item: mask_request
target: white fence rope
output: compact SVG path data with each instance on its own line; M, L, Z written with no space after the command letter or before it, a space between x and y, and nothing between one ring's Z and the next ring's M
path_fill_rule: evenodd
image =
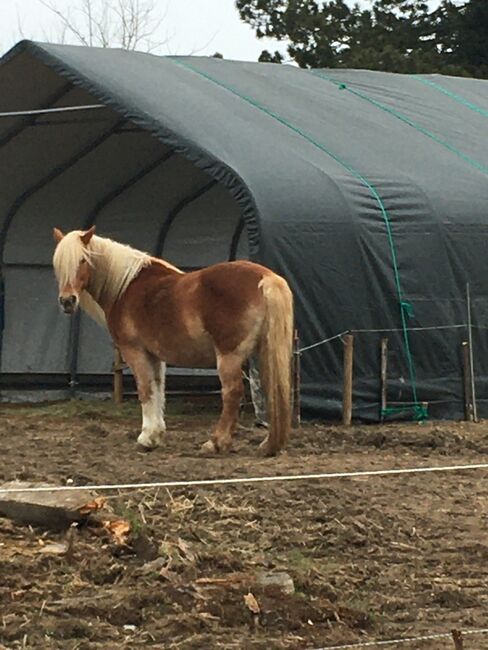
M301 353L309 350L342 337L350 332L350 330L346 330L343 332L338 334L320 341L308 346L301 348L295 352L298 354L302 354Z
M410 637L388 640L382 640L356 643L343 645L325 646L319 648L315 648L312 650L346 650L355 648L378 647L383 647L389 645L395 645L411 643L416 643L431 640L446 638L452 639L452 634L448 633L440 633L438 634L434 634L415 637ZM473 635L480 635L488 633L488 628L484 628L480 629L461 631L462 636Z
M456 329L467 328L467 324L455 324L451 325L445 325L418 327L407 327L405 331L429 331L451 329ZM393 332L402 332L405 330L402 328L380 328L378 329L351 329L350 332L353 333L370 333Z
M0 118L6 118L26 116L30 116L48 114L79 111L98 109L107 107L103 104L92 105L71 106L52 108L20 111L0 112Z
M328 338L319 341L315 343L297 350L295 354L299 354L322 345L342 337L347 334L368 333L382 333L403 332L404 328L379 328L377 329L349 329ZM467 328L467 324L454 324L452 325L445 325L405 328L408 331L416 332L417 331L428 331L452 329L458 329Z
M192 480L179 480L158 482L90 485L73 486L75 485L58 486L18 487L0 488L0 494L48 492L76 491L141 490L163 488L195 487L206 486L250 484L280 482L367 477L397 476L413 474L434 473L488 469L488 463L478 464L426 467L358 471L292 475L231 478Z

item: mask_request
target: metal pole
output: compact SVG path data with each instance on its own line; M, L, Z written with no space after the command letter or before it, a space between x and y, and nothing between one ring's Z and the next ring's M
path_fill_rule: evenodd
M75 399L77 394L78 376L79 345L79 341L81 329L81 314L79 310L71 317L70 324L68 345L69 365L69 378L70 398Z
M91 110L103 108L107 108L106 104L97 104L95 105L89 105L71 106L31 110L17 111L0 112L0 118L7 118L40 115L45 115L69 112Z
M471 302L470 287L469 282L466 285L467 318L470 365L471 394L472 404L473 421L478 422L476 398L475 385L474 366L473 347L472 330L471 307Z

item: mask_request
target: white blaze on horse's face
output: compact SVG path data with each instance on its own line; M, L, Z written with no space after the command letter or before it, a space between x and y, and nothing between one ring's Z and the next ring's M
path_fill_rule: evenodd
M90 278L90 265L86 259L80 257L76 271L77 272L69 274L70 279L66 280L67 274L65 269L59 274L60 269L56 269L59 281L59 292L58 297L60 305L65 314L70 315L74 314L79 306L81 293L88 285ZM95 231L95 226L91 229L79 235L81 241L84 246L88 245ZM65 236L59 229L54 228L53 232L55 241L59 247Z

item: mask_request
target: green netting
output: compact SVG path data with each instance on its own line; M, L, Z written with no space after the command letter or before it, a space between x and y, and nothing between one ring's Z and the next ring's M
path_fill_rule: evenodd
M425 404L419 403L414 403L412 404L405 404L401 406L395 407L386 407L380 410L381 416L396 415L403 413L409 413L413 412L413 416L415 420L420 421L424 421L428 419L428 408Z

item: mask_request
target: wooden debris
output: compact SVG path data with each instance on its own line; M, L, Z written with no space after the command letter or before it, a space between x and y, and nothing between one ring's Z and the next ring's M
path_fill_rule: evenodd
M457 630L452 630L452 635L454 643L455 649L456 650L463 650L464 646L463 641L463 637L461 632Z
M38 552L43 554L52 555L65 555L68 551L68 543L59 543L55 542L51 543L41 546Z
M141 567L140 572L143 576L149 574L156 572L161 572L165 568L167 563L167 558L159 557L151 561L147 562Z
M246 606L253 614L257 615L259 614L261 610L259 605L254 595L250 592L248 594L244 595L244 602Z
M178 538L177 542L177 546L180 551L183 555L185 559L191 563L193 563L196 561L196 557L195 553L191 549L190 545L184 540L182 538Z
M85 504L77 510L80 514L85 515L91 514L97 511L102 509L106 503L106 499L103 497L97 497Z
M199 585L208 586L221 586L223 587L239 585L243 583L250 583L252 580L252 576L250 574L238 573L230 574L224 577L205 577L199 578L195 580L195 584Z
M257 600L255 596L249 591L244 597L244 601L245 605L249 610L252 614L253 618L253 624L255 628L259 625L259 616L261 612L261 609Z
M126 520L122 519L117 519L115 520L105 520L103 523L104 528L108 531L114 540L118 545L126 545L128 536L131 530L131 526Z

